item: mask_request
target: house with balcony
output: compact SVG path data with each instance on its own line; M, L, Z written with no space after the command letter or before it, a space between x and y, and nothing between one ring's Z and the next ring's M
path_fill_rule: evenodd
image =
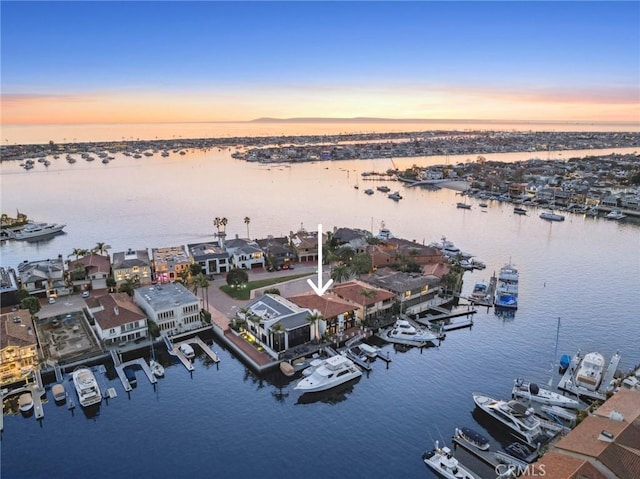
M255 241L247 240L237 237L234 239L224 241L225 248L231 259L232 266L238 268L244 269L263 268L265 267L265 256L263 251Z
M264 253L265 257L265 265L274 269L287 269L295 260L296 256L294 251L291 246L287 237L277 237L269 236L268 238L255 240Z
M366 252L369 245L369 241L372 237L372 234L368 231L351 228L342 227L340 228L334 228L332 236L332 248L335 244L336 247L345 246L345 245L350 247L357 253Z
M201 317L200 299L180 283L166 283L134 289L134 301L146 315L148 319L153 321L159 326L162 335L173 336L197 330L206 326Z
M390 238L382 244L372 245L368 246L368 252L372 259L372 263L374 268L388 267L394 265L406 263L413 263L421 266L429 264L436 264L445 262L441 250L434 247L423 245L416 242L400 238Z
M304 294L287 297L288 300L302 308L310 310L321 317L315 326L316 330L317 338L326 336L331 337L339 336L347 330L359 326L357 313L359 309L357 305L342 299L330 291L319 297L315 292L309 292Z
M187 272L191 263L190 257L184 246L177 246L173 247L155 248L151 249L152 257L152 263L155 281L159 283L169 283L181 280L183 275Z
M331 293L340 298L347 301L352 304L358 306L357 313L357 319L360 324L373 319L392 315L391 311L396 301L396 295L389 291L379 288L374 287L370 284L357 280L336 284L331 288Z
M111 271L111 263L109 257L95 253L91 253L74 261L69 262L69 275L70 283L76 288L85 290L88 289L107 289L106 281Z
M66 284L64 262L61 254L55 259L49 259L29 262L25 261L19 264L17 268L19 283L32 295L40 297L51 297L62 296L70 294L70 290Z
M135 250L129 249L125 252L117 252L113 254L112 261L112 268L113 276L118 287L129 280L142 286L151 284L152 280L152 268L148 250Z
M225 273L231 269L231 262L228 251L220 247L218 243L211 242L207 243L187 244L187 250L191 261L201 266L204 275L211 277L211 275Z
M147 317L139 306L125 293L114 293L92 298L90 311L95 321L94 329L98 338L107 346L115 345L147 337L148 333Z
M31 316L28 310L19 310L0 315L0 385L4 386L24 380L33 370L38 368L37 343Z

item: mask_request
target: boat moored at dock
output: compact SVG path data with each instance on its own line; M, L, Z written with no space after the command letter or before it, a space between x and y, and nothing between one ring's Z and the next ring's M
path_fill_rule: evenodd
M33 395L29 392L25 392L20 395L18 400L19 408L22 413L26 413L30 411L34 406Z
M379 332L378 336L382 339L388 342L405 345L422 347L429 343L433 343L441 338L441 337L426 329L416 327L407 320L403 319L397 319L394 325Z
M551 406L558 406L571 409L577 409L581 406L577 400L549 390L541 387L538 384L525 381L519 377L518 379L514 380L514 385L512 391L512 397L517 398L524 399L538 403Z
M516 310L518 305L519 272L512 264L507 264L501 268L498 276L494 302L494 306L497 308Z
M86 367L80 367L73 371L72 376L73 382L77 392L80 404L84 407L88 407L100 403L102 399L102 396L96 379L92 371Z
M38 223L34 222L32 223L28 223L20 230L13 232L12 237L17 240L25 240L60 233L66 225L62 224L48 223Z
M460 439L479 450L484 451L488 450L490 446L489 440L481 434L476 431L472 429L467 427L461 428L456 428L454 436L455 439Z
M448 479L478 479L480 478L461 464L453 455L452 451L447 447L440 448L438 442L436 441L434 449L423 454L423 460L428 467L441 477Z
M318 392L325 391L362 376L362 372L353 362L353 361L345 356L339 354L330 357L322 361L310 374L299 381L294 388L305 393Z
M605 364L605 360L603 355L597 352L592 352L585 355L581 361L575 375L575 382L577 386L580 386L592 391L596 391L600 387Z

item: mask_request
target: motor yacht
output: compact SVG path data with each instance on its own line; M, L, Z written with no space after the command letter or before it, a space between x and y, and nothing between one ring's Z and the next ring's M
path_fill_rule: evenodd
M24 240L58 233L62 231L66 225L62 224L46 223L35 223L28 223L23 229L13 232L13 238L17 240Z
M194 358L195 357L195 353L192 347L188 344L184 343L179 346L180 351L183 353L186 358L190 360Z
M583 387L591 391L596 391L599 387L602 380L602 376L605 364L605 360L603 355L597 352L592 352L585 355L579 365L575 375L575 382L577 386Z
M427 466L431 469L438 475L447 479L480 479L476 475L459 463L459 462L453 455L452 451L447 447L440 448L437 440L434 449L423 454L423 460Z
M500 270L498 277L497 285L495 294L494 305L497 308L510 309L514 310L518 308L518 296L519 274L518 270L512 264L505 264Z
M305 377L298 382L294 389L304 392L318 392L327 390L336 387L349 381L358 378L362 375L362 371L348 357L341 355L335 355L323 360L317 367L315 367L311 374Z
M627 215L626 215L620 211L616 210L612 210L612 211L605 215L605 218L612 220L619 220L623 219L627 217Z
M519 378L514 381L514 385L512 389L512 397L523 399L546 405L555 406L572 409L577 409L581 406L577 400L538 386L538 384L529 382Z
M87 407L101 402L102 396L96 379L93 373L89 368L84 367L80 367L73 371L72 376L73 382L77 392L80 404L84 407Z
M510 430L511 434L520 440L535 447L539 444L542 445L547 443L551 438L541 427L541 421L535 416L533 408L529 408L524 404L516 400L507 401L494 399L481 393L473 393L473 398L476 406Z
M417 346L421 347L430 342L434 342L440 339L440 336L428 330L420 328L417 328L408 321L403 319L397 319L393 326L385 329L379 333L379 337L391 343L402 344L410 346Z
M538 215L541 217L540 218L551 221L564 221L565 217L562 215L555 213L552 211L546 211Z

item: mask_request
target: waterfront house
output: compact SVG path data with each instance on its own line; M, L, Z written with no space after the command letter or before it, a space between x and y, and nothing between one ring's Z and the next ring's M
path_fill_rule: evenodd
M273 359L278 359L281 354L291 348L308 343L312 338L311 324L307 319L312 313L311 309L304 308L278 295L270 294L265 294L250 302L246 307L238 311L237 316L246 322L246 331L251 335L250 340L260 345Z
M5 386L23 380L33 369L38 367L37 342L33 327L32 319L28 310L19 310L0 315L0 386Z
M31 295L42 297L55 297L59 295L68 295L70 292L67 286L65 276L64 262L61 254L55 259L49 259L29 262L25 261L19 264L17 269L19 282Z
M152 261L154 276L155 280L159 283L169 283L174 281L181 280L183 275L187 272L191 263L190 258L188 254L183 246L155 248L151 249L152 257Z
M440 291L440 279L434 276L427 276L416 273L407 273L395 271L388 268L377 269L374 273L359 278L364 282L393 293L400 305L400 311L406 314L413 315L428 310L431 305L436 301L437 296Z
M230 262L229 253L222 248L216 243L211 242L207 243L188 244L187 249L192 262L200 265L204 274L208 276L215 274L225 273L229 271L230 267Z
M309 262L318 260L318 236L317 232L308 232L302 229L296 233L290 232L290 242L299 262ZM323 244L326 237L324 234L321 243Z
M537 477L543 470L546 476L556 479L575 479L585 477L597 479L602 478L615 478L624 479L640 477L640 391L624 389L620 389L558 442L531 467L524 477L532 477L537 470Z
M85 256L69 262L69 276L70 282L74 287L82 289L106 289L106 280L111 270L111 263L108 256L92 253Z
M369 240L372 236L371 232L359 229L340 227L342 228L334 228L331 241L331 246L337 247L346 245L352 248L357 253L366 252L369 245Z
M124 343L148 336L147 318L143 311L133 301L126 293L114 293L105 295L92 299L90 303L90 311L95 321L94 329L98 338L107 346Z
M420 265L443 263L444 259L441 251L436 248L420 244L414 241L398 238L391 238L386 240L384 244L373 245L369 245L368 252L372 259L372 263L374 268L411 263Z
M16 294L18 290L18 281L14 268L8 268L0 267L0 303L2 307L11 306L18 304L17 298Z
M330 291L319 297L314 291L309 293L288 297L287 299L302 308L308 309L321 316L321 318L315 326L318 337L328 336L333 337L339 336L345 331L358 325L357 311L360 310L358 306L342 299Z
M134 301L144 312L149 320L154 321L160 329L161 333L171 336L196 330L205 326L201 318L200 299L180 283L168 283L142 287L134 289Z
M236 239L226 240L224 244L226 252L228 253L233 267L244 269L264 268L265 264L265 257L264 253L258 244L254 241L242 239L236 236Z
M359 318L360 322L364 322L372 319L391 315L391 310L395 302L395 294L389 291L374 287L362 281L356 280L337 284L332 287L331 292L338 297L358 306Z
M260 248L261 248L265 255L265 265L274 269L287 269L295 259L295 254L291 246L287 237L277 237L269 236L268 238L255 240Z
M129 280L142 286L151 284L152 280L152 273L151 262L149 258L149 254L147 250L135 250L129 249L125 252L117 252L113 254L112 261L112 270L114 278L118 287Z

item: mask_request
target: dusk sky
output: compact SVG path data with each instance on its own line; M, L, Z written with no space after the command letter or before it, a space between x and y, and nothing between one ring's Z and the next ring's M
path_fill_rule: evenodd
M1 2L1 82L2 124L65 123L239 121L265 117L366 117L431 119L488 119L589 121L640 121L640 8L637 2L92 2Z

